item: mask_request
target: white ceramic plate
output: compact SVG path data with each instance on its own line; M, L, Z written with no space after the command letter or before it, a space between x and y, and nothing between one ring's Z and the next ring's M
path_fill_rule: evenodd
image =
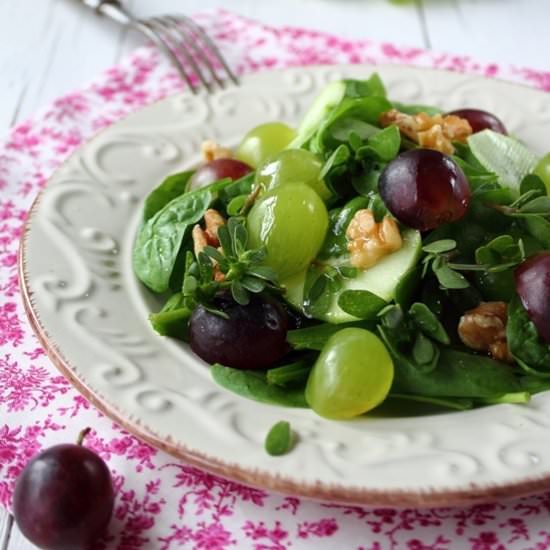
M326 421L308 410L287 409L253 402L226 391L211 381L207 367L182 344L157 336L147 322L148 313L159 308L159 301L139 285L131 270L131 249L144 196L168 174L197 164L201 140L209 138L234 146L247 130L263 121L282 120L295 124L321 88L332 79L345 77L366 78L374 68L365 66L299 68L258 74L245 78L242 86L212 96L180 94L153 105L104 131L83 147L54 175L32 209L22 246L21 273L28 315L51 358L72 382L101 409L146 441L207 470L254 485L300 495L351 503L397 505L429 505L473 502L506 495L520 495L550 487L550 393L536 396L528 406L498 405L471 411L410 418L362 418L345 422ZM378 66L392 98L408 102L438 105L445 109L472 106L498 113L509 129L538 153L550 149L550 94L508 83L451 73L395 66ZM291 454L277 458L268 457L262 446L266 431L280 419L289 420L301 439Z

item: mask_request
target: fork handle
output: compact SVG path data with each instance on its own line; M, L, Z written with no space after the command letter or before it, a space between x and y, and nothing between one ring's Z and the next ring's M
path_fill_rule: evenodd
M123 25L131 25L136 23L135 18L131 15L120 1L121 0L78 0L84 5L94 10L98 15L104 15L117 22Z

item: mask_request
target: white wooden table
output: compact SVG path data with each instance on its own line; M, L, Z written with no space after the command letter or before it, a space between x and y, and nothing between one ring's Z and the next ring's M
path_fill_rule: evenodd
M384 0L224 0L127 0L127 5L139 16L162 13L179 12L192 13L219 6L274 25L291 25L315 28L352 38L366 37L446 52L471 55L482 61L493 61L550 70L550 0L411 0L400 6ZM118 62L120 58L140 43L140 39L89 13L78 4L78 0L0 0L0 134L61 94L80 86L101 70ZM35 548L24 540L7 513L0 509L0 550L19 550Z

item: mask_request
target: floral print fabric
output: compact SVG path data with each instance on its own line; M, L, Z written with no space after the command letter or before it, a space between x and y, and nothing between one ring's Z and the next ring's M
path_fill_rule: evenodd
M81 91L63 96L35 117L14 127L0 145L0 505L9 508L15 480L29 459L42 448L57 443L75 441L79 431L86 426L95 426L85 443L106 460L112 471L117 493L114 517L107 535L96 548L125 550L189 548L207 550L237 549L274 550L315 548L440 550L466 548L481 550L513 549L536 550L550 548L550 494L513 501L471 507L424 510L406 509L373 509L316 503L246 487L192 468L137 440L92 407L52 366L27 323L20 298L17 274L17 247L30 203L62 160L95 133L129 113L180 89L180 82L166 61L153 48L143 47ZM550 91L550 73L478 63L472 59L368 41L351 41L317 32L293 28L272 28L223 11L195 17L216 41L232 66L241 73L278 67L334 63L392 63L411 64L468 72L520 81Z

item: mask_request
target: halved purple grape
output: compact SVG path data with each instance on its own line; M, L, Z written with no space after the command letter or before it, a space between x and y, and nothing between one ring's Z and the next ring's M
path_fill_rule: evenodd
M464 216L468 208L470 200L470 190L468 182L461 168L448 156L434 150L426 149L414 149L401 154L388 164L381 175L379 182L379 189L381 196L390 212L401 222L410 227L423 231L434 229L443 224L458 220Z
M237 180L251 172L252 168L244 162L235 159L225 158L213 160L198 168L191 178L189 184L189 189L196 189L225 178L229 178L233 180Z
M515 271L515 278L516 290L526 311L529 318L535 325L541 337L545 342L550 343L550 251L537 254L524 261Z
M286 338L288 326L288 317L282 306L269 296L251 294L249 305L243 306L235 302L229 293L224 293L215 297L210 309L217 309L227 316L226 318L216 314L200 305L195 309L191 317L189 326L190 346L195 353L208 363L219 363L226 366L242 369L260 369L268 367L284 356L289 350Z
M507 135L507 131L506 128L500 119L491 113L483 110L470 108L465 108L452 111L446 114L455 115L468 121L474 133L476 133L486 129L489 129L502 134Z

